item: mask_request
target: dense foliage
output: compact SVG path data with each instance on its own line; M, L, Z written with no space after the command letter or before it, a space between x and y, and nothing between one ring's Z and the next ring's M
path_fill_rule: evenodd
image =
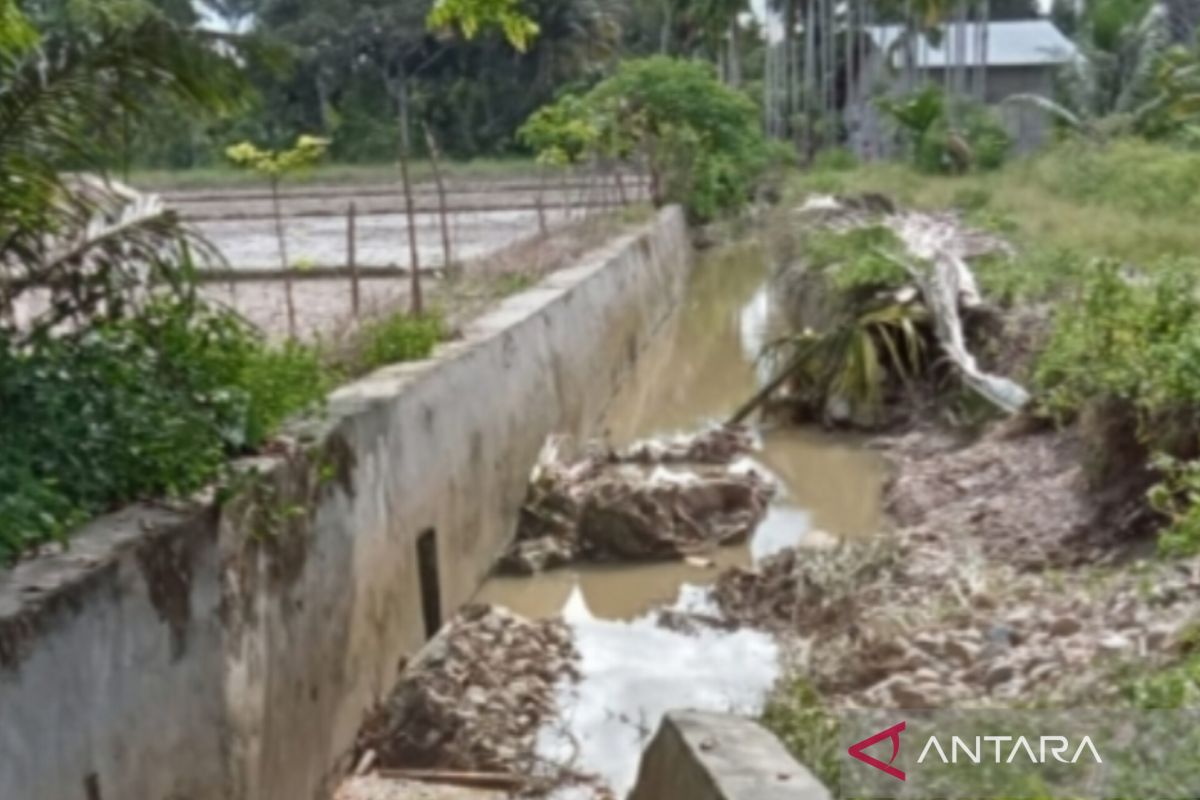
M124 320L101 321L79 336L41 337L20 348L0 339L0 521L0 561L11 560L33 545L65 537L73 527L89 517L134 499L191 493L215 477L229 455L255 448L291 413L318 403L327 385L316 353L296 343L272 350L238 320L184 300L163 300Z
M520 131L525 142L537 150L544 161L571 162L587 159L642 162L649 173L651 195L656 203L681 202L696 219L706 219L743 205L750 199L754 185L769 163L769 148L761 132L754 103L742 93L720 83L709 66L700 62L658 57L623 62L614 74L581 96L569 95L535 113Z

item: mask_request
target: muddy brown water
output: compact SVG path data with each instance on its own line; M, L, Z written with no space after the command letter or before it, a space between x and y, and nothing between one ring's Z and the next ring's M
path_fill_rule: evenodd
M531 618L559 614L577 588L590 613L599 619L630 620L657 605L673 603L683 585L707 585L724 567L749 564L778 550L827 534L842 537L862 536L878 530L881 522L882 459L855 438L814 429L760 429L762 448L754 458L777 478L781 489L765 521L747 545L722 548L710 554L712 567L699 567L680 562L578 566L531 577L493 576L482 587L476 600L502 605ZM756 357L763 342L771 339L776 327L769 285L766 249L754 238L704 254L693 273L684 304L643 355L635 372L613 399L603 424L611 441L618 445L642 438L689 431L722 421L756 389L762 376Z

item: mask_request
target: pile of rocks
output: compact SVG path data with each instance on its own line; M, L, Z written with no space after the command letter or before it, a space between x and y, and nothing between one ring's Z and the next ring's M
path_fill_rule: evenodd
M556 714L555 683L565 675L577 679L576 654L568 627L561 620L529 621L503 609L477 605L465 608L424 651L420 660L409 666L396 689L362 729L358 743L359 758L379 766L504 772L530 776L538 774L534 743L539 727Z
M742 459L752 449L753 441L744 429L718 428L687 437L638 443L622 452L591 444L580 459L566 459L561 441L549 443L534 473L515 542L501 562L501 567L519 573L532 573L578 559L599 560L670 559L745 540L762 520L775 489L773 481Z

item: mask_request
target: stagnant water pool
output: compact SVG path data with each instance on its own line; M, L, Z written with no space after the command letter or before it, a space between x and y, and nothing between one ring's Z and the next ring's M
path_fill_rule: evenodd
M883 464L879 456L854 439L810 429L760 429L762 448L755 458L780 481L779 492L766 519L748 543L714 552L710 569L679 562L573 567L530 577L495 576L487 581L475 599L507 607L530 618L562 615L573 630L580 657L581 681L560 686L561 719L543 729L538 742L541 755L602 776L619 798L633 785L640 753L664 712L675 707L756 714L779 673L781 653L777 642L757 631L682 633L659 626L653 610L663 607L705 608L705 587L724 567L749 564L780 549L803 543L806 536L864 536L880 528ZM613 444L701 428L722 421L756 389L760 377L756 356L774 328L766 249L753 238L703 256L693 273L684 305L640 360L636 372L614 399L604 421ZM574 790L561 796L591 796Z

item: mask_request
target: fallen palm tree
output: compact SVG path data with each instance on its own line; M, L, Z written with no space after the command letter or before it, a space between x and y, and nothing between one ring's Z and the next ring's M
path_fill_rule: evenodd
M772 343L764 354L775 363L774 378L736 411L730 422L741 422L786 388L789 404L798 417L873 428L885 423L890 400L914 396L920 379L929 377L935 365L948 363L963 384L1005 414L1015 414L1027 404L1030 395L1016 382L982 369L969 347L963 314L979 314L983 302L967 259L1006 248L994 238L964 229L955 217L910 212L877 214L872 206L825 197L812 200L800 210L814 233L804 239L800 274L791 287L789 302L802 308L801 332ZM806 324L815 317L818 330Z

